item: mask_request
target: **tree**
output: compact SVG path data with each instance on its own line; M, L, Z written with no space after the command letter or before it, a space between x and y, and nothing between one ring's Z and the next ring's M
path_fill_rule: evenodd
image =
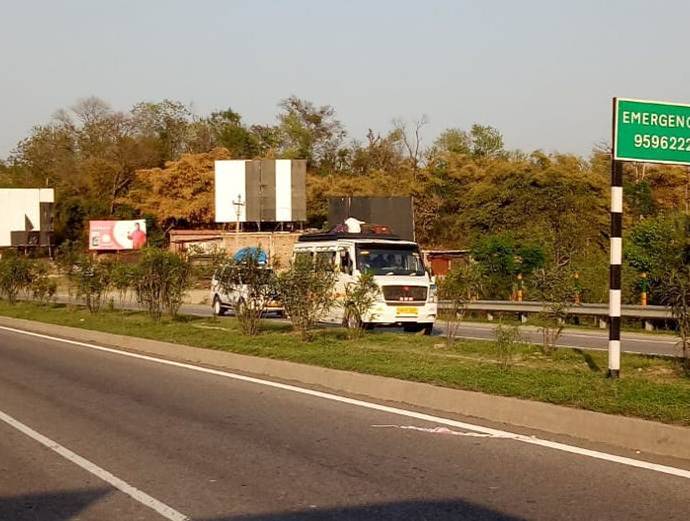
M485 276L485 289L488 294L495 297L506 298L511 294L517 275L528 276L544 265L544 253L541 246L527 242L519 244L509 232L495 235L488 235L478 240L472 248L472 257L480 266Z
M306 159L310 167L322 172L333 172L336 168L337 163L338 151L346 135L346 131L340 121L335 118L335 111L333 107L326 105L317 107L313 103L294 96L290 96L279 103L281 110L278 116L280 133L282 138L282 147L281 154L287 158Z
M428 122L427 116L423 116L413 123L411 130L403 119L395 119L393 122L394 132L402 144L407 155L407 160L412 169L414 178L421 167L424 154L424 149L422 145L422 129Z
M214 219L214 161L231 158L230 153L225 149L219 148L203 154L185 154L179 160L168 162L164 168L145 169L137 171L134 185L122 202L131 206L141 213L153 216L166 231L179 224L188 224L194 226L212 223Z
M470 155L473 144L471 136L466 131L456 128L450 128L443 131L434 142L433 147L434 153L442 152L456 154L463 154Z
M659 303L664 297L664 281L669 281L671 271L679 272L690 260L690 218L680 213L668 213L652 218L645 219L636 224L630 231L624 242L626 262L639 273L646 273L650 288L650 296Z
M191 110L181 102L165 99L160 102L141 102L135 105L131 111L135 126L141 134L155 142L159 151L161 162L175 160L183 153L188 151L188 143L190 136L190 125L192 117Z
M473 124L469 132L471 144L471 151L474 156L481 157L495 157L503 151L503 138L500 132L494 128L495 127Z
M212 133L214 145L229 150L233 157L251 159L260 154L261 146L261 138L243 125L240 114L230 109L223 111L213 112L205 121Z

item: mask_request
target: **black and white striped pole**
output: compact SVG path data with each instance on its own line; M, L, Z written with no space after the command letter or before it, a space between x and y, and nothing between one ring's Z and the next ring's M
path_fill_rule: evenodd
M622 260L622 222L623 200L623 162L615 160L616 134L614 130L613 135L611 165L611 199L610 270L609 293L609 334L608 357L608 378L619 378L620 368L620 356L621 344L620 337L621 315L621 282ZM613 104L613 122L615 128L617 104L614 97Z

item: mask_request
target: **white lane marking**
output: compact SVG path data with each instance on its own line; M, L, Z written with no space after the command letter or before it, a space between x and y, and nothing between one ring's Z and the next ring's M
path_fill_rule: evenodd
M172 521L190 521L190 518L172 508L115 476L111 473L34 430L0 410L0 420L2 421L73 463L111 485L147 507L152 509L162 516Z
M485 438L492 438L515 439L515 437L511 435L494 435L490 434L466 431L457 431L444 427L427 428L409 425L395 425L392 424L388 425L372 425L373 428L393 428L403 430L409 430L426 433L447 435L468 437Z
M95 350L157 363L265 386L311 396L373 410L461 429L470 430L499 437L510 437L514 440L533 445L549 448L592 458L690 479L690 470L672 467L584 448L534 437L519 434L428 414L346 397L334 394L225 371L198 366L192 364L168 360L151 356L96 345L22 330L0 325L0 329L16 333L87 348Z

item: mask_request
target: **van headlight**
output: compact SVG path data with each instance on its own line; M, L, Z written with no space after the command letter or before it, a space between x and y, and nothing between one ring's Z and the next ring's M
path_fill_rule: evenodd
M437 303L437 285L433 284L429 286L428 295L428 299L426 300L430 303Z

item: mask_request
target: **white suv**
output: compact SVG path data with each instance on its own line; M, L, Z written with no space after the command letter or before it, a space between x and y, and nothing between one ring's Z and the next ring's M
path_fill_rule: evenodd
M211 288L210 293L213 312L214 316L221 316L226 314L229 310L236 314L237 309L241 307L247 298L248 290L246 285L239 284L229 291L225 291L220 281L223 277L225 268L223 268L214 274L211 281ZM266 301L264 314L274 314L280 317L284 316L284 307L281 301L277 295L273 295Z

